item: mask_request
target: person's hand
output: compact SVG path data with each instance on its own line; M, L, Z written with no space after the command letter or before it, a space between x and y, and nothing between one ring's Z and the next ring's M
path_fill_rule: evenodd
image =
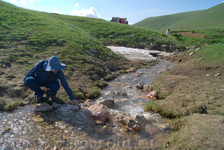
M26 92L28 88L27 86L23 86L22 88L22 92Z
M77 100L75 99L70 101L70 102L72 102L70 103L78 107L79 110L81 108Z

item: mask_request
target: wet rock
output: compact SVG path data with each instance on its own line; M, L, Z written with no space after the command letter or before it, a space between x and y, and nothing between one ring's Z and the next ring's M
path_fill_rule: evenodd
M143 87L143 90L148 91L150 91L150 85L145 84Z
M154 125L155 125L161 129L164 130L166 130L170 129L171 131L171 128L169 124L170 123L162 124L154 123Z
M147 95L142 95L141 98L152 99L156 100L158 98L157 93L158 92L153 91L151 92Z
M135 119L138 123L142 124L148 121L143 115L137 115L135 116L134 117L134 121Z
M114 106L114 100L110 100L108 99L106 100L97 100L96 103L98 103L102 104L107 107L109 108L113 108Z
M70 121L71 119L73 113L74 115L74 111L78 110L78 107L73 105L67 104L65 104L63 105L56 110L57 115L58 114L57 118L61 119L65 121Z
M73 111L78 110L78 107L74 105L67 104L63 104L62 106L57 109L57 111L64 112Z
M123 91L119 94L122 96L127 96L127 93L124 91Z
M130 72L136 72L136 69L135 68L131 68L126 71Z
M126 76L122 76L121 79L127 79L127 77Z
M113 78L117 78L118 77L116 73L115 72L111 72L111 76L112 74Z
M139 74L132 74L135 76L139 77L141 75Z
M152 91L146 96L149 98L153 99L157 99L157 92L156 91Z
M44 120L41 116L41 115L34 114L32 118L33 121L39 123L44 122Z
M141 129L141 124L136 120L132 117L131 117L129 113L123 113L116 116L116 121L121 123L128 126L126 127L131 130L137 131Z
M142 72L138 71L137 70L136 74L142 75Z
M36 107L36 111L40 111L43 112L48 111L53 109L53 107L46 103L39 103L41 104L38 104L34 107Z
M138 83L135 87L138 89L143 89L143 86L146 84L142 81Z
M125 88L129 88L132 89L132 86L128 86Z
M110 116L110 114L106 107L104 105L97 103L93 105L89 107L89 108L85 110L86 114L86 115L91 117L92 115L98 122L103 124L108 120L112 120Z
M54 102L52 104L53 109L54 107L55 109L60 107L62 105Z
M61 129L66 129L68 125L67 124L66 122L62 121L58 121L56 122L55 123L55 127Z
M83 104L84 107L88 107L95 104L94 102L93 102L89 99L87 99Z

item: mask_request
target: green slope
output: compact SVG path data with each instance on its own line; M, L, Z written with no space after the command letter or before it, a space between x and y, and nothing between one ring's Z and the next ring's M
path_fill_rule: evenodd
M135 26L146 27L158 30L162 30L160 29L165 28L171 25L175 24L175 23L190 17L194 15L195 15L201 11L191 11L193 12L177 13L179 14L168 15L156 17L150 17L143 20L133 25Z
M41 12L24 9L2 1L0 1L0 86L0 109L2 104L6 105L12 103L13 106L21 103L14 103L18 100L25 99L27 104L28 103L33 100L33 94L31 91L26 94L21 94L20 87L23 82L24 75L30 70L30 68L40 60L49 58L55 51L62 62L68 66L64 69L65 74L70 86L73 90L76 97L81 99L98 97L100 89L107 84L99 79L103 78L106 80L114 77L104 71L108 70L124 72L128 68L130 63L135 67L139 66L139 62L131 62L126 59L117 55L104 45L117 45L130 47L147 48L155 48L162 49L162 44L171 44L175 47L182 47L184 46L173 37L164 35L153 29L125 25L98 19L81 17L61 15ZM65 91L61 88L58 94L60 98L67 99L68 97ZM9 97L5 103L4 97Z
M135 24L135 26L149 27L154 29L161 30L165 30L168 28L172 30L182 30L201 29L224 28L223 26L224 22L224 3L217 5L209 9L205 10L190 12L183 13L170 15L153 18L149 18Z

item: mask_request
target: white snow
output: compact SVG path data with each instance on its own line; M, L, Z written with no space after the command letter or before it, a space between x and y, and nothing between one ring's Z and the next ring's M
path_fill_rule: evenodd
M110 49L115 53L124 57L130 60L142 60L150 62L156 61L157 59L157 58L152 56L152 55L149 54L151 53L159 53L159 55L168 55L172 54L167 52L155 50L149 50L134 48L123 47L111 46L106 46Z

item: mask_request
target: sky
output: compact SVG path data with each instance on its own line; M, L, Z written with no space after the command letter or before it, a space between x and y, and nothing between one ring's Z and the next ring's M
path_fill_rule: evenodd
M28 9L33 10L44 12L55 13L69 15L89 17L103 19L109 21L114 17L127 18L129 24L134 24L146 18L166 15L179 13L184 12L194 11L208 9L214 6L219 4L224 3L224 0L3 0L4 1L16 5L16 6Z

